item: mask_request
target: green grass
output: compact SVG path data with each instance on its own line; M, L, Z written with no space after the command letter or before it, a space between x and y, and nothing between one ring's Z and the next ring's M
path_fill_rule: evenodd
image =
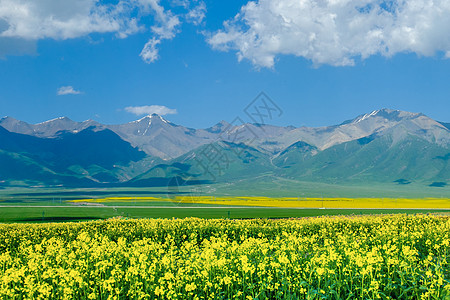
M428 213L445 212L445 210L437 210L381 209L299 209L273 208L260 208L256 207L240 208L188 208L184 207L164 208L142 208L138 207L134 208L108 207L48 207L44 208L34 207L0 207L0 222L8 223L21 222L53 222L80 221L100 219L105 219L119 216L133 218L184 218L188 217L211 218L229 218L233 219L256 218L296 218L329 215L354 215L407 213L405 214Z
M193 208L197 206L205 207L210 206L205 204L183 204L183 208L176 202L159 201L139 202L129 201L125 203L103 203L105 207L95 207L75 206L67 202L67 200L112 197L116 196L141 197L149 196L167 198L168 187L158 188L124 188L90 189L40 188L11 188L0 190L0 222L44 222L77 221L109 218L118 216L134 218L183 218L188 217L217 218L294 218L327 215L346 215L402 213L412 214L417 213L441 212L445 210L359 209L303 209L247 207L237 208L219 208L215 205L209 205L215 208ZM279 192L258 189L249 182L244 182L231 186L226 189L220 185L200 187L200 194L207 195L225 195L229 194L241 196L263 195L280 197L285 196L300 195L317 196L320 190L326 196L376 196L375 190L379 189L383 195L401 196L416 195L417 187L388 187L376 186L371 187L358 186L354 187L338 186L281 180L274 180L271 187ZM446 189L430 189L429 196L449 196ZM141 206L162 206L158 208L145 208ZM24 207L3 207L6 205L15 205ZM190 189L181 189L180 192L188 192ZM130 208L120 207L121 205L134 206ZM426 191L422 191L422 196L427 195ZM56 206L43 208L36 206ZM254 193L248 191L259 191ZM392 192L398 188L397 192ZM214 192L213 188L217 188Z
M427 197L438 198L450 198L450 186L442 187L429 187L427 183L416 182L406 185L394 183L348 184L334 184L315 182L310 182L288 179L266 175L261 177L242 180L225 184L220 183L194 187L190 186L177 188L159 187L149 187L133 188L129 187L99 188L23 188L23 187L0 189L0 201L9 202L37 202L46 201L56 203L60 201L77 199L129 196L171 197L170 192L176 191L189 193L194 189L197 194L217 196L257 196L280 197L337 197L360 198L368 197L379 198L423 198Z
M212 194L232 196L257 196L280 197L328 197L363 198L367 197L376 198L450 198L450 185L443 187L431 187L427 185L430 183L418 182L414 182L410 184L404 185L392 182L384 183L380 182L364 183L333 184L329 183L301 181L293 179L289 179L269 175L256 178L252 178L238 181L226 184L220 183L213 185L199 188L207 194ZM185 191L189 189L179 189Z

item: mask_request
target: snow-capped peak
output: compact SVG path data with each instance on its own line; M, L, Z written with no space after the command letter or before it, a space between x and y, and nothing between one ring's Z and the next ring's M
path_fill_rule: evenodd
M169 122L160 115L153 113L155 114L151 114L150 117L151 119L155 119L160 120L165 123L168 124Z
M354 123L358 123L372 116L374 116L381 110L375 110L368 114L365 114L356 118L353 122Z
M70 120L66 117L60 117L56 118L49 120L39 123L35 124L37 125L41 125L44 124L49 123L60 120Z
M168 124L169 122L166 120L161 116L157 114L150 114L152 115L147 115L138 120L131 122L132 123L139 123L143 121L147 121L148 119L149 125L152 121L156 121L161 120L163 122Z
M129 123L139 123L143 121L148 118L150 117L148 116L146 116L142 118L131 122Z
M424 115L420 113L415 113L404 111L384 108L379 110L375 110L370 113L358 116L358 117L348 122L344 122L343 124L347 124L349 123L356 124L366 120L372 117L376 117L384 119L390 121L398 122L405 119L409 119L416 118Z

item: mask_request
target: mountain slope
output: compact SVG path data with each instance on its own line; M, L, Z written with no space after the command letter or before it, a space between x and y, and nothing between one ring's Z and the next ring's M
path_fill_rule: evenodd
M22 154L0 150L0 183L5 184L34 185L39 185L43 184L48 185L61 185L59 184L74 186L92 186L94 182L82 176L78 176L62 174L59 174L33 160L33 159Z
M197 130L177 125L170 122L158 115L154 114L136 121L119 125L109 125L108 128L116 133L123 139L138 147L150 155L159 157L165 159L175 158L185 153L190 150L207 143L212 142L214 138L214 134L208 132L203 130Z
M123 140L110 130L104 130L96 131L92 128L88 128L78 133L62 133L54 138L40 138L28 135L9 132L0 126L0 148L4 153L4 160L8 157L10 162L13 156L15 163L22 167L16 167L14 171L18 174L21 173L24 179L28 179L33 173L26 166L31 165L36 166L49 172L59 175L79 177L84 177L94 181L120 181L120 177L116 172L117 165L122 166L139 161L146 157L145 153L133 147L128 143ZM51 176L40 176L43 182L48 181ZM10 167L1 167L5 171Z
M274 165L280 168L289 168L307 160L311 159L314 155L318 153L318 149L314 146L313 146L301 141L300 141L293 144L287 148L274 158L272 161Z
M265 173L274 171L268 155L256 149L243 144L239 144L228 142L217 142L208 145L204 145L181 156L176 159L164 164L156 165L147 172L133 179L132 182L139 185L144 186L154 180L160 181L164 178L169 180L175 177L179 177L190 181L206 183L211 183L237 180L249 177L258 176Z
M440 123L420 113L412 113L395 110L383 109L362 115L352 120L346 121L339 125L315 128L304 127L298 128L287 133L280 137L278 141L288 146L298 141L302 141L315 146L320 150L324 150L333 146L376 134L380 134L400 124L402 124L410 132L431 142L435 142L442 146L446 146L450 145L450 135L448 129Z
M390 182L402 179L406 182L418 181L423 182L444 181L450 181L450 166L446 158L449 153L449 149L436 145L414 135L408 135L399 140L393 133L388 135L367 137L337 145L320 152L304 161L297 160L287 169L278 170L278 175L299 179L334 183L351 182ZM285 155L281 155L278 159L283 160L291 160L292 154L288 151Z

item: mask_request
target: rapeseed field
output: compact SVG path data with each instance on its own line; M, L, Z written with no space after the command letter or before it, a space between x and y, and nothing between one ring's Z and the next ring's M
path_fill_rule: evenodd
M78 223L0 225L0 299L450 299L450 269L449 265L450 217L429 215L388 215L384 216L342 217L328 217L281 220L171 219L142 219L136 220L116 219Z
M142 203L146 203L150 205L155 202L164 202L182 204L207 204L207 205L265 207L292 208L324 208L375 209L450 209L450 198L422 198L418 199L404 198L333 198L327 197L323 198L305 197L283 197L279 198L255 196L247 197L242 196L238 197L232 196L225 196L221 197L188 195L189 196L178 196L171 198L143 197L112 197L69 200L68 203L100 203L109 204L114 203L119 204Z

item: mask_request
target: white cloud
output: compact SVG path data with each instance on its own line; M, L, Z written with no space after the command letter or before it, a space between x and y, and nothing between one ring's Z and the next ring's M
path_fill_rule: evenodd
M186 20L189 22L195 24L193 25L197 25L201 24L206 16L206 10L207 12L206 5L204 2L200 2L200 3L189 11L186 15Z
M155 105L152 105L148 106L133 106L127 107L126 106L125 111L132 113L136 115L146 115L157 114L162 116L170 114L176 114L178 110L174 109L171 109L165 106Z
M140 54L141 58L147 63L151 63L155 61L159 58L158 51L159 50L155 47L162 42L161 41L161 40L154 38L153 38L146 43Z
M178 16L174 15L171 11L167 11L159 4L159 0L139 0L141 6L144 11L154 11L155 18L157 25L152 26L151 29L154 35L145 45L140 54L141 58L147 63L151 63L157 60L159 57L157 45L161 43L162 40L170 40L174 38L177 32L177 26L181 24Z
M95 32L99 33L128 31L135 25L132 19L126 18L121 18L121 13L125 12L125 7L121 1L117 6L107 5L101 5L95 0L79 0L75 1L69 0L2 0L0 3L0 19L7 23L7 28L0 33L0 37L13 37L31 40L36 40L45 38L60 39L66 39L84 36L90 33Z
M0 0L0 57L5 54L13 54L33 52L33 46L28 50L23 48L24 43L17 43L20 47L13 47L7 44L13 39L32 42L34 46L36 41L47 38L61 40L83 37L93 33L115 33L118 38L124 38L135 33L145 31L147 26L152 35L142 51L141 55L144 61L153 62L158 56L158 50L156 46L163 40L169 40L175 38L181 24L180 18L190 20L192 15L200 14L190 10L196 10L198 6L191 8L190 1L184 1L182 6L184 9L177 15L166 9L160 4L160 0L120 0L115 4L104 4L98 0ZM149 20L148 16L153 16L151 24L143 24ZM157 57L151 60L147 57ZM192 0L194 4L198 0Z
M57 95L74 95L81 94L81 92L76 90L71 86L61 86L57 91Z
M354 65L356 59L365 59L373 55L391 56L403 52L415 53L421 56L431 56L439 52L446 53L448 58L450 51L450 0L400 0L396 1L368 0L261 0L248 2L234 18L224 23L224 29L214 33L208 41L213 48L224 51L237 50L238 60L249 59L255 66L272 68L278 55L293 55L311 60L315 65L327 64L335 66Z
M157 47L163 40L172 40L178 32L178 28L181 24L179 16L173 14L170 10L166 10L160 5L159 0L138 0L145 11L152 10L155 12L155 18L158 24L151 27L154 37L150 39L145 45L140 54L141 58L147 63L151 63L155 61L159 58L159 51ZM193 23L195 25L199 25L205 17L206 9L204 2L201 2L192 8L190 8L191 1L183 0L185 1L176 1L172 4L184 7L188 11L184 16L187 22ZM197 2L196 0L191 2Z

